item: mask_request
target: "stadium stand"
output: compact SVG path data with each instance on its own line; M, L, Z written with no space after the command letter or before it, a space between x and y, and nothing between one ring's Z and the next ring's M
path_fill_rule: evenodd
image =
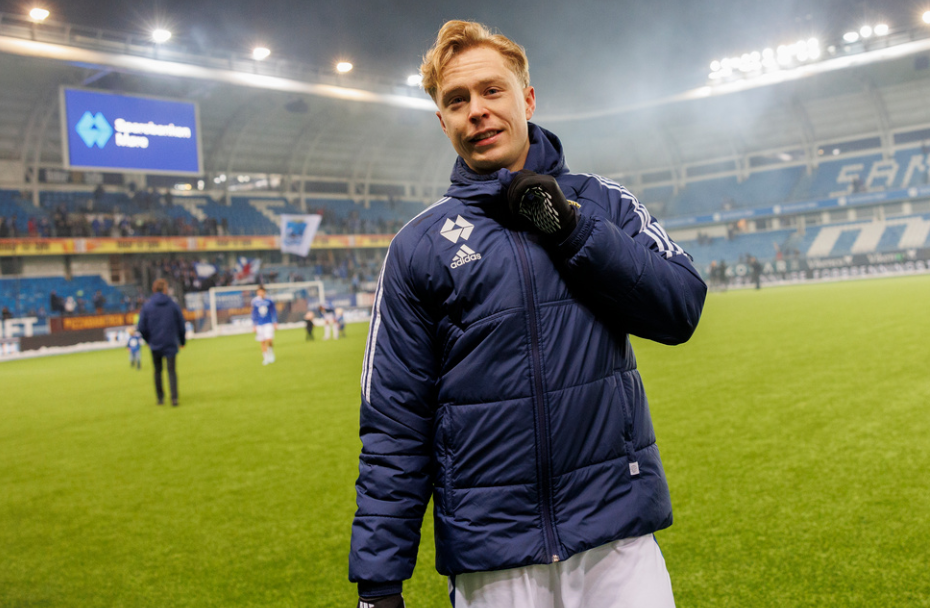
M0 190L0 217L6 218L6 221L11 221L14 216L16 217L16 229L19 234L27 234L28 219L32 218L37 219L44 216L42 212L36 209L30 204L23 201L20 197L20 193L12 190Z
M834 257L860 253L878 253L899 251L930 246L930 215L924 214L879 221L861 222L849 222L809 227L801 234L793 229L783 229L736 235L731 239L720 237L702 243L695 240L682 241L682 245L694 259L696 265L700 268L705 268L713 261L723 260L730 266L742 262L750 254L762 260L776 260L779 250L784 255L796 255L808 258Z
M765 206L789 201L797 183L805 172L804 167L795 166L751 173L744 181L739 182L736 176L721 177L690 182L676 195L670 197L666 206L666 216L701 215L724 210ZM661 201L662 194L671 195L671 185L660 188L652 188L644 189L649 193L644 198L644 203Z
M75 314L93 311L92 299L99 289L106 300L105 311L123 310L127 305L124 301L124 295L122 291L110 285L99 274L91 276L76 276L69 280L63 277L5 278L0 280L0 306L8 307L17 316L36 316L42 308L47 316L54 316L49 305L50 295L53 290L62 298L74 297L76 307Z
M663 210L662 217L696 216L734 209L745 209L841 196L858 192L873 192L913 187L929 183L930 154L919 146L896 150L892 158L885 160L881 154L867 154L848 156L842 159L822 161L808 176L805 166L799 165L754 171L741 183L735 175L689 181L675 194L671 185L647 186L640 191L640 200L647 205L653 204Z
M143 192L133 198L122 192L106 192L98 196L86 191L41 191L39 209L22 199L17 191L1 190L0 195L0 216L10 222L15 216L17 236L28 235L28 219L54 221L56 213L67 217L72 225L65 230L57 224L47 236L110 236L110 228L123 217L127 218L131 231L120 236L186 234L179 226L190 226L192 234L217 234L215 226L223 226L222 233L230 235L269 235L279 233L279 215L304 213L284 198L232 196L228 205L207 196L173 196L169 205L164 197ZM310 212L322 212L325 218L320 231L332 233L393 233L425 207L417 201L371 200L368 208L343 199L306 199ZM84 217L98 220L101 226L85 233L74 225L82 223ZM137 228L140 220L147 224L144 229Z

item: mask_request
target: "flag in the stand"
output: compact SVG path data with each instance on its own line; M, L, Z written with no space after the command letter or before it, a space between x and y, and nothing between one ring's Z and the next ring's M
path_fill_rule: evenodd
M250 259L243 256L238 258L235 269L234 282L238 284L248 284L255 283L261 267L261 260L258 258Z
M321 216L315 214L297 215L281 214L280 218L281 240L281 253L293 253L305 258L309 253L310 247L321 220Z
M195 262L193 266L196 274L199 278L204 279L208 278L216 274L217 270L216 266L212 264L200 262Z

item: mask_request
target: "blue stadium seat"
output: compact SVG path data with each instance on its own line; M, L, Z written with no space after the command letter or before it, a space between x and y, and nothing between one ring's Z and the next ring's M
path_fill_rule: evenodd
M907 224L899 224L889 226L885 229L879 242L876 248L877 251L892 251L898 249L898 245L907 227Z
M858 227L847 230L843 230L830 252L830 256L835 256L846 255L850 253L853 245L861 232L861 228Z
M106 299L104 310L113 312L122 310L122 293L117 287L109 285L100 275L74 276L70 282L63 277L0 278L0 305L7 306L17 316L25 316L38 311L40 307L44 307L47 314L51 316L49 301L50 294L53 290L64 299L71 295L75 300L84 299L87 314L93 312L92 298L99 289Z

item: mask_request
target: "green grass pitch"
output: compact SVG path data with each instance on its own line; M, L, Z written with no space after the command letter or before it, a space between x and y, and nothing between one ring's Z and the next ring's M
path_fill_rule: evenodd
M265 368L251 335L192 341L179 357L181 408L155 407L147 350L141 372L130 369L125 351L115 350L1 363L0 372L0 606L160 607L171 606L353 606L356 591L347 581L347 554L358 456L357 409L365 326L350 324L348 340L305 342L301 330L280 331L276 343L277 363ZM687 346L667 347L638 340L635 345L670 483L676 524L659 535L680 607L930 606L930 276L788 287L710 295L698 333ZM404 591L411 608L447 606L446 583L433 569L432 527L427 517L417 573Z

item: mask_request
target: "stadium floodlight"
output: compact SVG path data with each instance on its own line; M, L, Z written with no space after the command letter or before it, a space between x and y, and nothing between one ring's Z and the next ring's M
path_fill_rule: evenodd
M256 47L252 50L252 55L253 59L257 61L261 61L268 58L271 53L270 49L260 46Z
M860 39L859 33L852 31L843 34L843 39L848 43L854 43Z
M922 18L924 22L930 24L930 11L927 11L923 13Z
M886 24L879 24L874 27L874 34L878 36L884 36L888 34L889 30L889 26Z
M793 52L788 46L783 45L778 47L777 60L778 64L782 66L787 66L792 62L793 58Z
M36 7L30 10L29 15L31 19L35 22L40 22L44 21L49 17L50 13L47 9Z
M864 40L872 36L873 31L872 26L866 25L861 27L859 33Z
M167 42L172 36L171 32L161 28L157 28L152 33L152 40L159 44Z
M412 87L416 87L422 85L422 76L419 74L412 74L407 77L407 85Z
M353 63L343 61L336 64L336 70L340 73L347 73L353 69Z

